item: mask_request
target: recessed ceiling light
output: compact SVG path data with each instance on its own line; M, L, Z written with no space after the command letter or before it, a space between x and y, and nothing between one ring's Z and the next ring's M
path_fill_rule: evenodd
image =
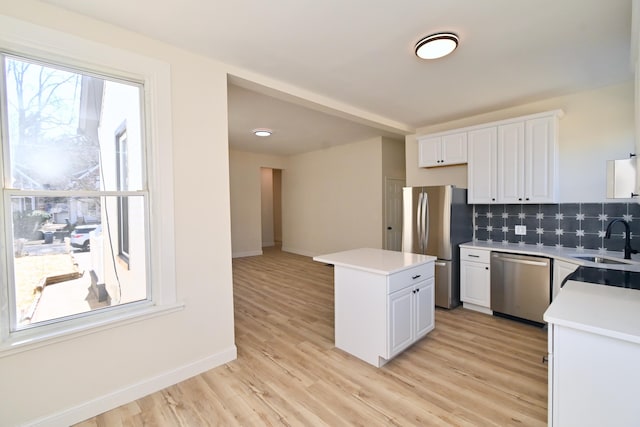
M423 38L415 45L415 54L422 59L436 59L448 55L456 49L459 39L457 35L453 33L436 33Z
M255 134L254 135L261 137L266 137L270 136L273 132L271 129L263 128L258 128L251 131Z

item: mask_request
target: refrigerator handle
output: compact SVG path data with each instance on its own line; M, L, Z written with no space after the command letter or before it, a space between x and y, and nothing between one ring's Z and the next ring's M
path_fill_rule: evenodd
M424 239L422 252L426 254L427 249L428 245L429 231L429 205L428 194L424 193L422 213L423 237Z
M422 210L423 198L424 194L420 191L418 199L416 217L416 229L417 235L418 249L421 254L422 251L422 219L421 221L422 214Z

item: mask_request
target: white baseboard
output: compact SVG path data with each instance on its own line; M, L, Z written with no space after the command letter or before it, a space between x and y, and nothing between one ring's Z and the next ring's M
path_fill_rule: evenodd
M288 246L283 246L281 250L285 252L289 252L292 253L309 257L312 257L318 255L317 253L304 250L290 247Z
M166 372L160 375L129 386L46 417L29 422L28 426L58 426L65 427L77 423L153 393L236 359L237 355L237 349L235 345L223 351L208 357Z
M261 250L257 250L255 251L235 252L232 253L232 257L235 258L243 257L256 256L263 255L263 251Z

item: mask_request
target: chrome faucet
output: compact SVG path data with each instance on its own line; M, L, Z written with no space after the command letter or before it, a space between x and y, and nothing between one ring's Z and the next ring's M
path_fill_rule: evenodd
M610 239L611 235L611 231L612 225L616 223L616 222L620 222L624 224L626 233L625 234L624 259L631 259L631 254L637 254L639 250L632 249L630 243L631 233L629 224L627 221L617 218L619 219L614 219L610 221L607 227L605 237L606 239Z

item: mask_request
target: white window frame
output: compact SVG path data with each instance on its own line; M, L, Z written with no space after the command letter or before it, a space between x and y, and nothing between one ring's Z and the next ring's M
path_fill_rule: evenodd
M11 238L4 226L0 228L0 357L82 335L179 310L183 307L176 299L173 181L170 66L162 61L32 24L9 17L0 15L0 50L29 58L35 58L94 73L117 77L127 80L143 82L144 93L146 165L149 196L148 202L149 218L147 234L148 268L147 278L151 288L151 301L144 304L129 304L109 310L100 311L14 332L10 331L9 288L12 282L8 256L13 255L5 244ZM4 177L3 166L0 161L0 176Z

